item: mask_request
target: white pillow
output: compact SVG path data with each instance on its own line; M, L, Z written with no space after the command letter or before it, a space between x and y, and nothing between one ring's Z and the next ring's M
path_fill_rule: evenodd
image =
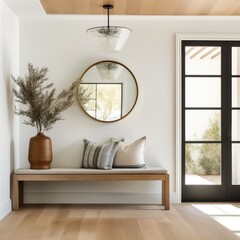
M118 168L140 168L145 166L144 156L146 140L145 136L129 144L127 144L123 142L124 141L119 142L118 148L113 162L113 167Z

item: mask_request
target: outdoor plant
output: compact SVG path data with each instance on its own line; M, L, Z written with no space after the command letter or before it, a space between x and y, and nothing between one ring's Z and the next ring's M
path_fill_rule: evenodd
M186 168L186 174L212 175L219 175L221 168L221 151L220 144L186 144L185 154ZM220 122L220 115L217 111L214 115L214 117L209 119L209 128L204 132L201 140L206 141L214 141L212 140L221 141ZM196 140L198 138L195 136Z
M28 73L24 77L20 77L16 78L12 76L13 81L16 83L17 87L13 89L15 101L21 103L20 107L14 111L15 113L26 117L23 123L37 128L37 132L41 133L48 130L52 128L55 123L59 120L63 120L61 113L72 105L74 101L75 91L76 86L77 82L74 82L68 89L61 92L56 96L55 91L57 91L53 87L53 83L47 84L46 83L48 79L47 77L48 69L47 67L42 67L41 69L35 68L30 62L28 65Z
M220 144L202 144L200 151L199 165L205 170L205 174L210 175L218 175L220 174L221 166L220 167L221 161L221 149ZM203 140L210 140L208 141L215 140L220 141L221 139L220 124L221 123L220 118L220 114L216 112L213 119L209 119L209 128L204 132L203 136Z

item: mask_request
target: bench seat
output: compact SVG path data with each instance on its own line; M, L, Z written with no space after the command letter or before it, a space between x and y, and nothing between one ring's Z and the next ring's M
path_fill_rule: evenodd
M162 182L162 205L164 205L166 210L170 209L169 208L169 175L166 169L161 167L145 167L143 168L114 168L111 170L91 169L81 168L54 168L43 170L26 169L22 168L15 170L13 176L13 210L18 210L20 205L24 203L23 194L24 181L110 181L134 181L157 180Z
M151 173L155 174L162 173L167 173L167 170L162 167L146 167L142 168L114 168L110 170L95 169L81 168L53 168L42 170L28 169L20 168L15 170L14 173L19 175L26 174L39 174L43 175L52 174L101 174L99 175L105 174L109 175L116 174L132 174Z

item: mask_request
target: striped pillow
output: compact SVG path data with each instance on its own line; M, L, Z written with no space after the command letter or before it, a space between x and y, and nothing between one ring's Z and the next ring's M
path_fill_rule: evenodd
M107 170L112 169L113 160L115 156L119 143L118 141L102 145L99 145L86 139L84 139L83 163L83 167L86 168L104 169Z

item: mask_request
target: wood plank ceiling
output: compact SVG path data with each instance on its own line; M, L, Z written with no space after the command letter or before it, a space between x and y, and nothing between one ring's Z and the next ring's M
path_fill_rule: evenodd
M44 9L47 14L95 14L97 15L102 14L106 14L106 10L102 9L102 4L113 4L114 8L109 14L122 15L200 15L198 16L204 15L223 16L240 15L240 0L40 0L41 3Z

